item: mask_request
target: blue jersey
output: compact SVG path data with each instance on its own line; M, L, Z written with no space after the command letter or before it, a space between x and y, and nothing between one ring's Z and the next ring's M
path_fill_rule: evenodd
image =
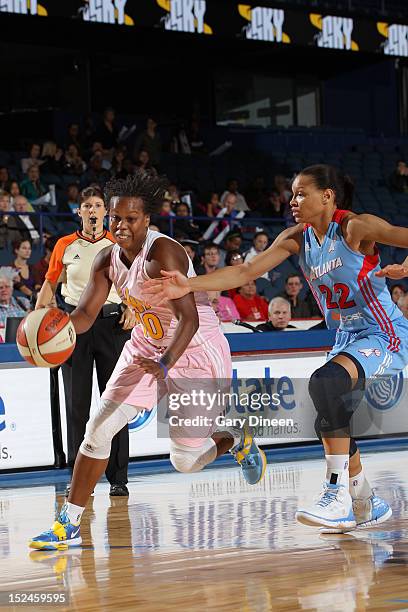
M349 211L336 210L322 244L319 243L311 226L306 224L304 230L300 256L300 265L313 294L318 303L329 328L338 328L343 331L354 332L369 330L373 333L377 331L387 336L389 340L388 351L398 351L401 341L398 334L398 322L403 316L399 308L393 303L384 278L377 278L374 273L380 269L380 260L377 248L374 255L364 255L349 248L342 234L341 223Z

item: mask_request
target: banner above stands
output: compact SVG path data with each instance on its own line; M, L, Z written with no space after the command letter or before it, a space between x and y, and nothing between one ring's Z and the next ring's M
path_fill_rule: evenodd
M408 25L365 18L318 13L301 10L266 7L259 4L222 3L218 0L63 0L0 0L0 12L46 17L61 17L126 27L152 28L205 36L221 36L252 41L259 41L279 45L296 45L356 52L363 52L408 57Z

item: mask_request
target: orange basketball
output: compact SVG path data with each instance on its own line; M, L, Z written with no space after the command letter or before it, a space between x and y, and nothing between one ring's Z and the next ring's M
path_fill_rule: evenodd
M18 328L16 338L18 350L23 358L31 364L41 367L54 367L63 363L69 358L75 348L76 338L75 330L70 318L69 314L57 308L47 308L34 311L28 314L21 322Z

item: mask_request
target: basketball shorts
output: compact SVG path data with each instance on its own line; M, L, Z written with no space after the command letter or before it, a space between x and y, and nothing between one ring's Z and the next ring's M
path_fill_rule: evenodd
M131 339L126 343L115 368L101 398L151 411L157 404L159 391L156 379L142 370L134 361L137 356L159 361L165 349L157 347L147 342L142 333L136 328L132 334ZM174 367L169 370L167 381L167 393L176 391L180 393L189 389L189 380L195 381L195 386L199 386L202 379L202 388L207 388L214 379L221 381L230 381L232 374L232 365L229 345L224 335L218 329L214 334L205 339L204 343L198 346L188 348L180 358ZM177 430L177 442L192 447L200 447L206 439L213 434L216 428L213 424L193 430L200 435L196 438L191 431L186 432L186 438ZM192 409L190 405L185 407L186 418L192 416ZM224 407L220 406L219 414L223 413ZM169 435L173 438L171 427ZM182 406L180 412L184 411Z
M392 329L389 334L385 334L380 328L370 328L357 332L337 331L335 344L327 359L331 359L340 353L349 354L360 363L365 373L366 379L393 376L403 370L408 364L408 320L403 317L392 322Z

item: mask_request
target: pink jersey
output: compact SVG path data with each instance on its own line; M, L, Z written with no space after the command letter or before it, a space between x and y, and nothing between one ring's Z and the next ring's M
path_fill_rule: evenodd
M162 238L175 242L174 240L156 231L148 230L145 242L140 252L136 257L129 270L120 258L120 247L116 243L112 249L109 276L115 286L118 293L124 303L134 310L138 322L132 333L132 339L140 336L140 326L142 327L145 340L155 347L164 348L168 346L172 338L178 322L170 308L164 306L152 307L143 300L142 291L143 282L150 279L146 271L146 263L148 254L155 240ZM206 344L214 335L220 333L218 319L213 309L209 304L206 292L195 294L197 309L199 317L199 329L192 339L188 348ZM196 276L192 263L186 254L189 262L188 277Z

